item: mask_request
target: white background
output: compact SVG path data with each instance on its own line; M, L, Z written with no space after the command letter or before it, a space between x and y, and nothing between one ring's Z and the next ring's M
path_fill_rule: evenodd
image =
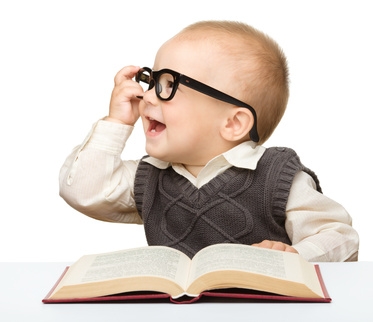
M373 181L371 156L373 93L372 35L373 23L369 1L287 1L243 0L186 1L150 0L124 1L69 1L0 1L0 134L1 146L0 169L0 261L74 261L83 254L100 252L146 245L142 226L104 223L88 218L72 209L59 197L58 176L61 165L74 146L82 142L94 122L107 114L115 73L128 64L152 66L155 53L161 44L185 26L198 20L222 19L243 21L267 33L281 45L289 60L291 84L291 96L287 112L273 136L265 145L289 146L296 150L304 163L318 174L325 194L344 205L353 218L355 226L361 237L360 260L373 260L372 206L372 185ZM140 158L144 153L144 141L139 123L123 158Z

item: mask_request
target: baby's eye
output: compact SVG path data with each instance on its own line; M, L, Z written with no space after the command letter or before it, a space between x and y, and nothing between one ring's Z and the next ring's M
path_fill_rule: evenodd
M164 91L164 95L169 96L170 96L173 90L174 84L174 82L170 80L167 80L163 89Z
M174 85L174 82L172 81L167 81L166 88L172 89Z
M163 98L167 98L171 95L174 90L174 88L175 84L173 75L167 73L163 73L165 74L162 74L158 81L159 85L159 87L158 89L160 94Z

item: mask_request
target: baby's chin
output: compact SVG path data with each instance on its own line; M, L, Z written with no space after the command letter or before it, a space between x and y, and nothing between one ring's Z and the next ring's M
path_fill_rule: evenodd
M166 153L161 153L159 148L151 147L147 146L146 149L145 149L148 156L159 160L165 162L175 164L181 164L184 163L179 161L181 160L177 160L171 156Z

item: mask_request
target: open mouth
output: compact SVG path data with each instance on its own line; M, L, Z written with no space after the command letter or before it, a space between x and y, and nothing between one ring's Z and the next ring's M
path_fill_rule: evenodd
M148 131L151 132L155 133L156 132L162 132L166 127L166 125L154 119L148 117L149 123L150 121Z

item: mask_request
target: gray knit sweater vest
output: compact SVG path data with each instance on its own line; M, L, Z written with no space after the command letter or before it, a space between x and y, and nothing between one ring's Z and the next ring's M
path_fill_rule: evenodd
M177 173L170 167L166 169L159 169L143 161L140 162L136 173L134 190L137 209L143 220L148 245L162 245L172 247L180 250L191 257L201 249L209 245L219 243L238 243L251 245L266 239L292 244L285 230L286 206L293 179L297 172L304 171L310 174L316 182L317 190L322 193L319 182L314 172L303 166L295 152L288 148L268 148L259 161L256 170L249 170L235 167L231 167L198 189L185 178Z

